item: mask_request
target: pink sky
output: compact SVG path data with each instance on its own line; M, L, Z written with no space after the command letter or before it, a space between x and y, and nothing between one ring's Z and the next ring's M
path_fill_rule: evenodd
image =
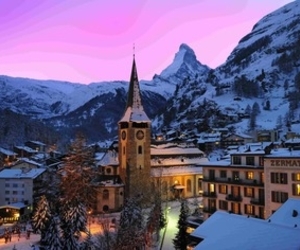
M136 56L139 78L149 80L156 74L160 74L172 61L181 43L187 43L195 52L198 60L202 63L214 68L222 64L241 38L251 31L254 24L267 14L292 1L292 0L176 0L54 0L34 1L30 0L0 0L0 75L18 76L39 79L47 79L62 80L83 83L97 82L107 80L129 80L133 49L135 43Z

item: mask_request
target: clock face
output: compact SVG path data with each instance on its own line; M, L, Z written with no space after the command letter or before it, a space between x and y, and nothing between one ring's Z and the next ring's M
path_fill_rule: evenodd
M126 138L126 132L124 131L122 131L122 135L121 135L123 140L127 139Z
M142 130L138 130L136 134L137 139L141 140L142 139L144 138L144 132Z

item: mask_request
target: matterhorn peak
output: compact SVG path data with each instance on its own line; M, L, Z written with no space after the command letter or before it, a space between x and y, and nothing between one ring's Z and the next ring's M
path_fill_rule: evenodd
M168 66L165 70L162 71L160 76L164 78L167 78L173 75L180 74L192 74L203 73L203 71L207 71L209 68L206 66L201 64L197 59L194 51L187 44L183 43L179 46L179 51L176 53L174 58L172 64Z

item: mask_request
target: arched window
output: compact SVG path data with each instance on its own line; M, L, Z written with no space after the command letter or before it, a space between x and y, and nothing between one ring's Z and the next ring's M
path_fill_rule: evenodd
M103 211L106 212L109 210L109 207L106 205L103 206Z
M103 200L108 200L109 198L109 192L106 188L104 191L103 189Z
M189 178L187 181L187 192L191 192L191 181Z
M125 155L125 146L123 146L123 155Z
M138 146L138 154L142 154L142 146Z

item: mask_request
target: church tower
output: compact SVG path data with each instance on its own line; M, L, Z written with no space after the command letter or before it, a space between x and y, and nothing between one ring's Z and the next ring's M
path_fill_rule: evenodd
M144 110L142 102L138 77L135 59L133 55L133 60L126 106L124 114L118 124L118 137L119 141L118 146L119 152L120 176L125 185L125 197L133 197L137 195L143 195L143 197L150 195L151 191L150 189L151 183L150 173L151 169L150 159L151 135L151 122Z

